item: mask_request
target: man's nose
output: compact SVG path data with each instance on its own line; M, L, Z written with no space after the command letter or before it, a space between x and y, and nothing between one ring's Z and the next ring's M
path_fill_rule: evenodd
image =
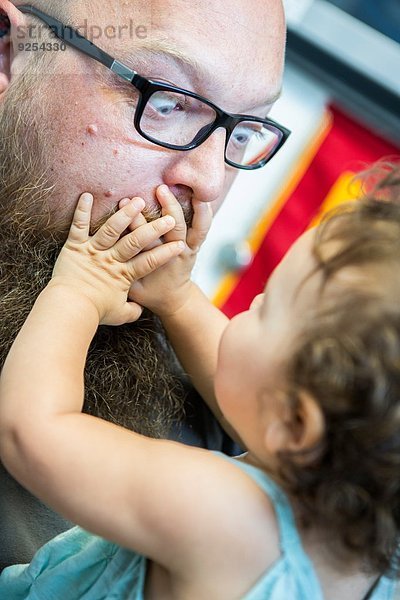
M205 142L195 149L188 151L177 151L168 165L164 173L164 182L172 188L175 186L190 188L192 197L205 202L212 202L218 199L221 195L224 189L226 174L226 164L224 160L225 146L225 130L219 129L214 132Z

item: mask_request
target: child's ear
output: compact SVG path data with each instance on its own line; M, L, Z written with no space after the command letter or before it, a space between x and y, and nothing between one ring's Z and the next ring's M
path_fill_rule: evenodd
M22 28L26 25L26 16L18 10L9 0L0 0L0 95L6 91L10 83L11 77L11 67L15 52L13 52L13 36L15 43L17 32L23 32Z
M309 394L305 392L300 392L296 404L295 408L290 407L286 401L282 399L282 407L279 415L271 422L267 425L267 429L265 435L265 442L266 448L269 454L275 455L280 451L287 451L295 453L300 453L318 446L324 434L325 424L322 411L317 401Z

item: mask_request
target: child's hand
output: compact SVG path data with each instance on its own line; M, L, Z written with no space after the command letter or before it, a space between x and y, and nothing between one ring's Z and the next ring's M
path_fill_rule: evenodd
M198 252L208 233L212 222L212 211L209 204L201 201L193 201L194 216L191 228L188 231L181 206L167 186L163 185L157 189L157 197L162 209L162 215L171 215L176 221L176 226L163 236L164 243L169 243L179 241L185 242L185 250L166 264L149 275L132 284L129 294L130 299L149 309L162 318L174 314L189 300L192 289L195 285L190 281L191 274ZM141 225L146 222L144 217L141 213L132 223L131 227ZM123 206L126 201L125 199L119 204ZM154 242L159 245L162 242Z
M107 221L94 236L89 237L89 230L93 197L86 193L80 197L74 216L68 239L59 256L53 271L53 277L49 285L65 285L90 299L98 310L100 324L119 325L137 320L141 314L142 307L128 300L128 292L132 283L154 271L184 250L184 246L175 241L158 245L149 250L141 252L175 227L175 221L171 216L161 218L151 223L141 225L120 239L121 235L138 216L145 205L142 199L136 197L133 201L125 202L125 206L112 216Z

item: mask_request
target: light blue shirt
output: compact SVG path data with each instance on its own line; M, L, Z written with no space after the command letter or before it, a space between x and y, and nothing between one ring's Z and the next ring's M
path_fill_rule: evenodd
M38 551L29 565L19 565L6 568L0 576L0 600L143 600L146 571L146 558L89 533L77 526L50 541ZM313 566L303 549L290 504L285 494L265 473L257 468L218 453L247 473L266 493L274 505L280 534L281 557L269 568L243 600L323 600L321 588ZM396 583L383 576L369 600L396 600L399 596L395 595Z

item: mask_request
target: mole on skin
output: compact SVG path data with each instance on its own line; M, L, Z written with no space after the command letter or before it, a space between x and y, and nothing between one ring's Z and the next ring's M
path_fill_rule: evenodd
M91 135L96 135L98 132L98 126L95 124L89 124L86 129L86 132Z

